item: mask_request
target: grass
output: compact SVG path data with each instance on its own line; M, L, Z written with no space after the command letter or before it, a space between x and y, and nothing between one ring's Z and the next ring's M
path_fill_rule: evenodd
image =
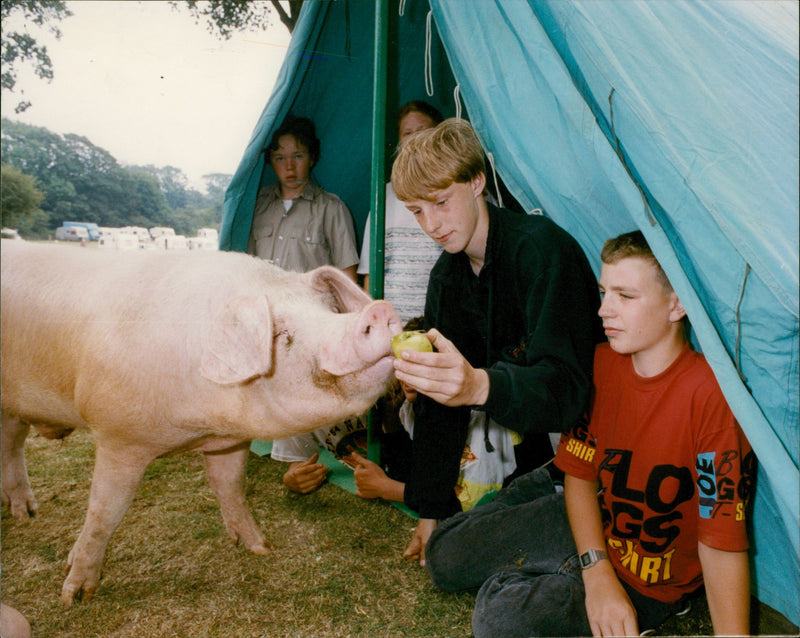
M99 591L94 599L64 606L59 597L67 557L84 521L93 461L93 443L87 431L77 431L60 443L31 434L27 446L28 467L40 514L31 521L19 522L2 511L2 599L26 614L36 638L186 637L430 637L455 638L471 636L472 595L442 593L433 587L424 570L401 559L415 521L387 503L362 500L328 483L308 497L287 492L280 480L285 465L252 454L248 463L247 496L256 519L274 547L267 558L253 555L229 541L199 454L183 454L155 461L147 471L134 502L109 544ZM672 619L661 628L661 635L710 635L712 630L705 601L700 597L688 617ZM797 633L778 615L759 605L753 609L763 634Z
M329 484L307 497L287 492L280 480L285 465L251 454L248 466L248 498L256 520L274 547L269 557L258 557L233 544L227 536L215 497L208 484L200 454L184 454L156 460L148 470L134 502L110 542L98 594L91 600L64 606L59 598L67 556L84 521L93 461L93 446L90 434L78 430L61 443L30 435L27 446L28 469L40 509L35 520L21 522L2 512L2 599L26 614L36 637L92 637L347 636L471 636L472 596L441 593L433 588L424 570L400 559L415 521L384 502L365 501Z

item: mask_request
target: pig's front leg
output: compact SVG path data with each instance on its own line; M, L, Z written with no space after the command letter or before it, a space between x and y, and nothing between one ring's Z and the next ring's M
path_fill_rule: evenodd
M98 586L105 551L109 540L131 503L147 466L158 454L133 446L115 445L98 438L96 444L95 461L86 520L80 535L69 554L67 567L69 571L62 588L61 599L63 603L68 604L82 595L87 600L93 596Z
M229 535L235 543L241 541L246 548L255 554L266 555L270 551L265 538L255 521L246 500L244 488L245 471L250 442L246 441L235 447L219 452L205 452L204 456L208 478L212 488L220 504L223 518Z
M35 515L37 511L37 504L30 485L25 461L24 450L25 441L29 431L29 425L17 417L3 412L0 428L0 460L3 504L9 505L12 514L16 519L24 520Z

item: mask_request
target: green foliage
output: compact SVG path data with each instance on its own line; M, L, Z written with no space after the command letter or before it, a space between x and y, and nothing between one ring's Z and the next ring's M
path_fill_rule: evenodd
M230 183L231 177L230 175L221 173L204 174L203 178L205 182L208 195L216 200L216 199L223 200L225 191Z
M178 234L194 235L200 227L220 227L223 195L231 176L219 174L205 176L209 191L206 195L189 187L187 178L181 170L170 166L159 168L154 166L124 167L107 151L94 145L86 138L72 134L62 136L47 129L4 119L2 123L2 155L4 161L37 180L37 188L45 195L38 205L42 212L35 224L19 225L21 234L44 239L66 220L95 222L101 226L119 227L131 225L148 227L157 226L172 226Z
M30 234L36 232L38 226L42 226L46 223L48 216L39 207L45 195L37 186L37 180L33 176L25 174L18 168L9 164L2 164L0 179L0 212L2 216L2 226L16 229L25 234Z
M261 0L211 0L200 2L193 0L178 1L170 0L173 9L186 8L198 24L201 19L205 19L207 31L227 40L235 31L248 31L265 30L271 23L271 12L275 11L286 28L292 33L304 0L291 0L282 2L275 0L268 2ZM288 14L283 5L288 6Z
M42 28L46 27L56 38L61 38L57 22L74 14L66 8L66 2L55 0L4 0L0 5L0 14L3 24L0 57L2 64L2 72L0 76L0 83L3 91L13 92L16 88L19 66L28 63L33 65L35 74L40 78L50 81L53 76L53 68L46 47L42 45L28 32L29 24ZM30 101L21 101L14 110L19 114L30 106ZM24 24L24 30L17 30L16 24Z
M169 207L175 209L181 208L186 206L188 202L188 182L187 178L180 169L170 166L163 167L159 168L152 165L145 166L137 166L133 168L149 175L156 179L165 197Z

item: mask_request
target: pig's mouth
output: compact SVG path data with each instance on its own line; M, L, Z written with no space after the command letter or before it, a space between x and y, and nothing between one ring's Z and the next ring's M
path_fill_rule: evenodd
M325 390L333 390L342 396L346 396L352 393L352 388L372 388L380 385L382 395L394 380L393 369L394 356L389 352L376 361L371 363L367 363L362 367L342 375L335 375L321 368L318 361L314 362L311 373L312 382L315 386Z

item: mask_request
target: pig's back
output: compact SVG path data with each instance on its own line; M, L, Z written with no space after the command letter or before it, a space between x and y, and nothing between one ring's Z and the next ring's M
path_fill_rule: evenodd
M0 254L2 265L0 304L3 408L34 420L82 426L81 405L97 387L114 384L129 386L131 393L158 392L158 383L176 382L193 371L205 332L214 313L243 289L249 279L262 277L263 265L245 255L213 252L199 253L136 252L114 253L85 248L12 242L3 242Z

